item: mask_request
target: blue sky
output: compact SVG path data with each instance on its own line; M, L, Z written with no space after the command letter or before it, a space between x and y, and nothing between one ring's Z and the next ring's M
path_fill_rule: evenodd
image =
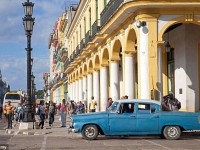
M26 90L26 50L25 52L26 44L26 38L22 20L24 16L24 12L23 8L22 3L27 0L0 0L0 68L2 72L3 78L11 87L11 90L17 90L19 89ZM32 49L33 47L32 56L34 59L33 68L33 72L36 77L35 81L37 90L43 89L43 82L42 76L43 72L49 72L49 56L48 41L50 33L52 32L56 21L61 14L65 11L65 2L66 4L66 9L70 3L78 3L79 0L30 0L31 2L35 3L33 13L33 17L35 17L35 23L33 31L32 40Z

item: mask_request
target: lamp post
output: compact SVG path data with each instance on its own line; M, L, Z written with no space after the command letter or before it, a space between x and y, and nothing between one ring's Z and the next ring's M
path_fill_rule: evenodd
M33 112L31 100L31 71L32 73L31 66L31 50L32 52L31 43L31 37L33 29L34 21L36 19L32 18L32 16L34 3L30 2L27 0L27 2L25 2L22 4L24 8L25 17L23 19L23 23L25 31L25 33L27 37L27 49L26 47L27 55L27 96L26 103L24 111L24 117L23 121L26 122L30 122L34 121L34 117Z
M31 80L31 97L33 104L34 102L34 85L35 75L34 77L33 73L32 71Z

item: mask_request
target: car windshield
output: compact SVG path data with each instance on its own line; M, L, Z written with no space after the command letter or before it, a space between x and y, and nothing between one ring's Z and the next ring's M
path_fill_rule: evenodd
M108 109L108 111L112 112L116 112L118 107L119 102L114 102Z

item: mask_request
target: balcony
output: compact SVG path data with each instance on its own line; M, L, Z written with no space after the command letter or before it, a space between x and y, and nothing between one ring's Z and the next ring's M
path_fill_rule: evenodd
M64 64L64 70L66 70L70 63L68 58Z
M76 55L75 51L74 50L72 55L73 61L75 59Z
M80 51L82 51L85 47L85 38L83 38L80 43Z
M97 19L92 26L92 40L96 34L97 33L100 31L101 24L101 20L99 19Z
M77 45L75 55L76 58L80 53L80 45Z
M62 51L61 58L62 63L63 62L67 59L68 55L68 53L64 48Z
M88 42L89 43L91 40L91 30L90 30L86 33L85 38L85 44L86 46Z
M71 54L70 58L70 62L74 61L73 60L73 55Z
M124 0L110 0L109 2L101 13L100 15L101 17L101 28L104 26L113 15L120 6L123 1L124 3Z

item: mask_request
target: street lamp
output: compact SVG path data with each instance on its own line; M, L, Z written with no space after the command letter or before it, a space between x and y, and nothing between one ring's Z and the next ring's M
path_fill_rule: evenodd
M27 37L27 49L26 47L27 55L27 97L24 112L24 117L23 121L26 122L30 122L34 121L33 106L32 108L31 97L31 71L32 73L31 64L31 50L32 52L31 43L31 37L33 29L34 22L35 18L32 18L33 9L34 3L30 2L27 0L27 2L25 2L22 4L24 8L25 17L23 18L23 22L25 33Z

